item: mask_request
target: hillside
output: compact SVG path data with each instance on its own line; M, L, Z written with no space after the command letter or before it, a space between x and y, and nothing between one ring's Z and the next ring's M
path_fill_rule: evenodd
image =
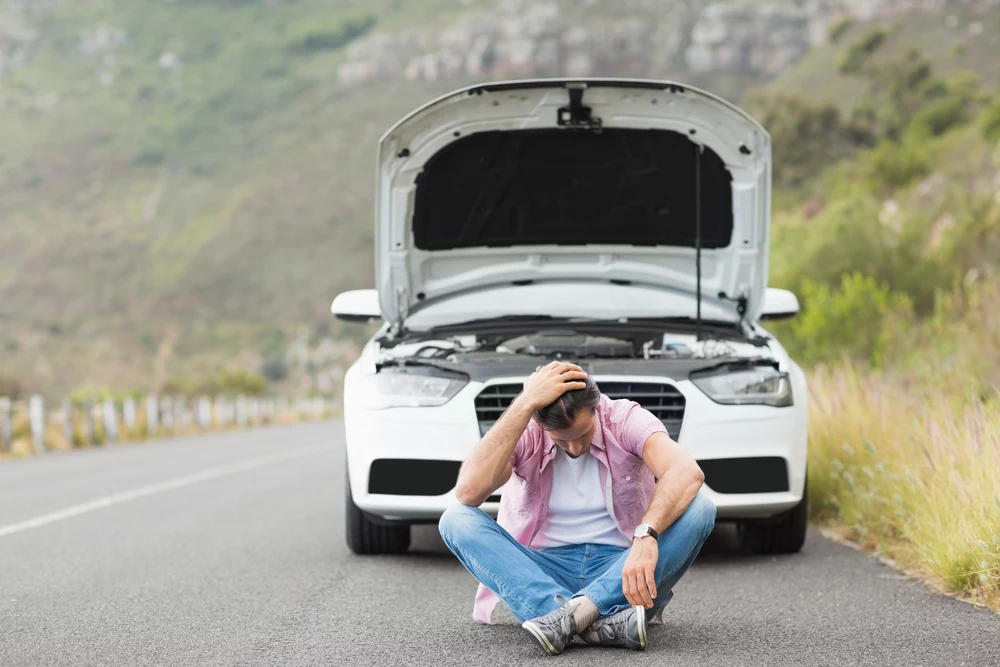
M739 101L747 89L778 77L776 85L810 94L810 83L828 76L827 95L845 78L833 72L838 46L824 47L823 39L842 17L859 13L850 2L803 6L796 3L694 3L675 0L548 2L280 0L79 0L25 0L0 9L0 371L28 387L56 393L89 381L117 387L155 387L171 379L207 376L226 368L259 369L263 357L290 359L293 380L313 387L316 358L303 350L345 334L359 340L361 331L339 328L327 313L331 297L342 289L372 284L372 163L376 139L396 118L437 94L474 80L559 74L663 76L696 83ZM979 32L958 55L945 13L900 13L898 2L881 2L885 21L914 26L922 44L940 44L958 69L977 68L990 82L996 79L995 41L998 10L977 2L956 3L966 32L974 14L985 11ZM336 378L351 351L324 355ZM843 45L861 26L847 27Z

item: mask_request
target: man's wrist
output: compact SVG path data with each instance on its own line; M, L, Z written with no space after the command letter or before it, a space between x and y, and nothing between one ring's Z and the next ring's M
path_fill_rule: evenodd
M536 411L536 407L531 402L529 398L523 394L519 394L512 402L510 408L514 412L519 416L529 418Z
M651 537L655 543L659 536L657 532L650 524L643 522L636 526L632 535L633 541L646 537Z

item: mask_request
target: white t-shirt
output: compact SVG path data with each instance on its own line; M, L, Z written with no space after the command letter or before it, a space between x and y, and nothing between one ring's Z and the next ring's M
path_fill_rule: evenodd
M552 461L552 484L547 517L530 546L537 549L544 549L568 545L590 543L629 547L631 542L617 528L607 509L604 490L600 482L599 462L589 451L574 460L558 446Z

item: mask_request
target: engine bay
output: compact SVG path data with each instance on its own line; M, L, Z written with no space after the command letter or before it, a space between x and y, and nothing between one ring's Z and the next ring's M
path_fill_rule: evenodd
M458 332L429 332L422 334L411 332L400 340L380 341L376 354L376 368L416 365L430 365L467 374L474 379L485 379L502 375L522 376L532 373L537 366L556 360L572 361L594 374L620 373L676 376L731 362L774 364L774 359L765 339L734 336L703 335L700 340L695 332L665 330L661 327L623 323L614 327L604 323L595 326L577 325L506 327L472 333Z

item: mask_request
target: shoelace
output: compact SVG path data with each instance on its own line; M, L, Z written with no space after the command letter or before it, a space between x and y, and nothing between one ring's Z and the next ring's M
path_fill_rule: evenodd
M569 606L570 600L561 594L556 594L554 597L555 601L559 604L559 608L548 614L539 620L548 624L556 622L564 615L572 615Z
M629 619L628 614L616 614L606 620L598 629L598 635L604 634L606 639L612 639L626 636L627 626Z

